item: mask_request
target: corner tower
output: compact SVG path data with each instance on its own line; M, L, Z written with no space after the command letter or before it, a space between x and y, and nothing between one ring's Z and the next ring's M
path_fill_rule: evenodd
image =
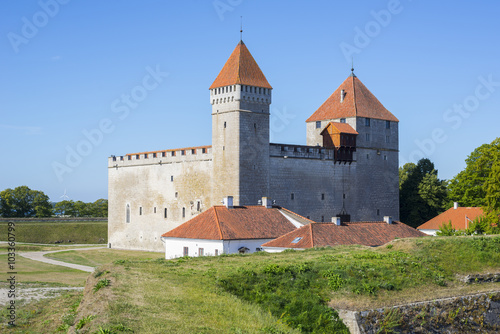
M233 196L235 205L244 205L255 204L263 196L267 196L269 192L269 120L272 88L244 43L240 41L210 87L210 101L212 105L212 141L213 163L213 197L216 201L228 195Z
M323 144L322 132L330 122L348 123L358 134L356 141L356 150L354 154L354 160L356 171L355 178L348 181L355 193L349 201L354 209L353 220L379 220L384 216L391 216L395 219L399 219L399 178L398 169L399 147L398 126L399 120L389 111L382 104L359 79L351 68L351 74L315 112L306 120L307 128L307 144L314 146Z

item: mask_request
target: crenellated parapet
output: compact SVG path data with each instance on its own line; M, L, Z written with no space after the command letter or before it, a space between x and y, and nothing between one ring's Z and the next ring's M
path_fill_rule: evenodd
M335 154L333 149L328 149L323 147L317 146L296 145L292 144L282 144L270 143L270 157L296 158L303 159L330 160L334 160L334 156Z
M162 164L183 163L181 162L197 161L212 160L212 146L208 145L209 146L204 146L183 148L166 150L155 151L135 153L127 154L123 156L112 156L108 158L108 168L116 168L132 166L140 166Z

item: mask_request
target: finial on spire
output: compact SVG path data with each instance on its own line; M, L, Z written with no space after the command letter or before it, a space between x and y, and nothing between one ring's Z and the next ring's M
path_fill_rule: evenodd
M242 31L243 33L242 24L242 16L240 16L240 41L242 41Z
M352 77L356 77L356 75L354 73L353 58L352 56L351 61L351 72L350 76Z

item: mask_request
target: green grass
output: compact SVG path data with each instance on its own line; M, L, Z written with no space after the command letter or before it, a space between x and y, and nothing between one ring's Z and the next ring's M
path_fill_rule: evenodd
M80 303L82 296L82 292L68 292L61 296L48 300L43 300L24 305L18 306L16 314L16 326L9 328L6 327L8 313L6 308L2 307L0 311L0 332L5 333L66 333L65 329L74 323L74 318L76 314L76 309ZM62 332L57 329L64 329Z
M88 249L90 250L78 251L66 251L48 254L45 256L49 258L61 261L90 266L97 266L112 262L116 260L123 259L134 260L139 259L144 260L161 258L165 257L163 253L153 252L133 251L109 249Z
M15 234L16 242L36 243L45 244L102 244L107 243L107 222L16 222L15 229ZM5 221L0 224L0 241L6 241L8 237L8 225Z
M84 286L88 273L78 270L56 265L49 264L29 259L16 255L15 267L17 282L22 284L31 283L50 283L51 285L72 286ZM7 263L7 254L2 254L0 257L0 263L5 264Z
M102 263L114 258L114 263L105 265L88 278L86 294L78 308L79 312L70 319L73 325L86 322L83 328L89 332L120 332L119 328L129 329L135 333L178 333L320 333L331 324L338 333L341 327L338 320L332 325L329 319L336 314L325 306L366 309L477 292L499 290L500 283L466 284L457 279L457 275L491 272L500 272L500 236L488 237L453 237L406 239L393 241L389 246L374 248L355 246L283 252L279 254L259 253L248 255L237 255L166 260L159 257L127 259L126 253L118 254L108 249L68 252L63 255L74 259L83 254L89 258L100 256ZM398 321L397 315L387 316L384 328L389 332ZM91 290L101 280L110 280L110 285L95 292ZM42 311L30 321L45 319L47 311ZM57 310L59 305L47 302ZM89 323L84 320L96 315Z

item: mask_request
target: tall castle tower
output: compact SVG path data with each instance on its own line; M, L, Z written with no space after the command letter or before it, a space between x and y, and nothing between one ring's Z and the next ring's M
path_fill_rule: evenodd
M267 196L269 192L269 127L271 96L272 88L244 43L240 41L234 50L210 88L210 101L212 105L212 141L213 163L213 199L222 198L229 195L234 197L234 205L244 205L255 204L263 196Z
M354 153L354 160L356 171L355 179L350 180L349 188L355 189L356 195L348 200L353 208L357 208L354 216L354 220L371 220L378 219L377 216L391 216L395 219L399 219L399 187L398 176L399 156L398 119L390 112L382 104L355 75L352 68L350 75L318 109L306 120L307 128L307 145L322 145L323 141L322 133L330 122L347 123L357 132L356 149Z

